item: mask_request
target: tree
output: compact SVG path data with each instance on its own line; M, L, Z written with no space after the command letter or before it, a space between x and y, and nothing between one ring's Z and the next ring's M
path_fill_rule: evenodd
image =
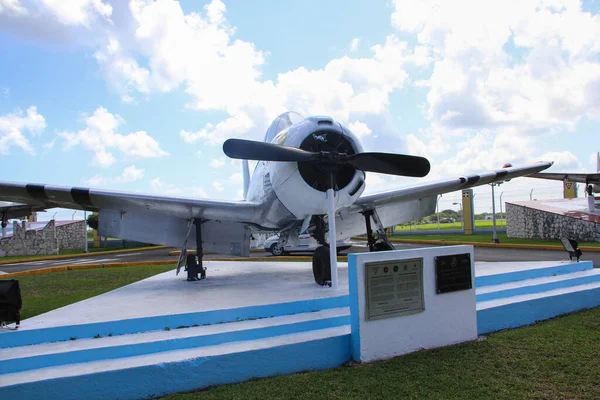
M96 213L92 213L94 214L90 214L87 219L87 225L92 229L97 230L98 228L98 214Z

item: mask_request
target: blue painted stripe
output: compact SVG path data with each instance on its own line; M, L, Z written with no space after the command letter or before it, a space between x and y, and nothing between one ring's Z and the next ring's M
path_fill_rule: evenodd
M145 332L155 330L161 330L167 327L174 328L180 326L205 325L271 317L319 311L328 309L348 306L348 295L334 297L245 307L222 310L214 310L201 312L148 317L87 324L64 326L32 330L12 331L0 332L0 348L4 348L68 340L73 337L78 338L91 338L97 335L103 336ZM114 317L118 317L117 309Z
M310 370L320 370L338 367L350 359L350 335L346 334L329 338L310 341L258 350L208 357L197 358L178 362L166 363L64 378L45 380L0 388L0 399L21 398L30 400L56 398L67 400L85 399L89 400L154 398L177 392L191 391L217 385L240 382L255 378L261 378Z
M484 276L477 276L475 280L476 287L480 287L503 284L523 280L543 277L552 276L593 269L593 263L590 261L582 261L578 263L572 263L542 268L522 270Z
M114 346L27 357L7 360L0 362L0 374L10 373L61 365L130 357L167 351L196 348L240 341L262 339L277 336L314 330L330 328L350 324L349 315L330 318L273 326L199 336L175 339L167 339L159 341Z
M543 283L527 286L523 286L487 293L477 295L476 298L477 302L487 301L496 299L528 294L537 293L563 288L581 285L600 281L600 274L569 279L568 277L560 281Z
M477 316L478 334L484 334L508 328L514 328L534 323L535 322L555 317L559 315L589 308L600 306L600 288L595 288L581 291L546 297L519 302L477 311Z
M357 254L348 254L348 270L349 292L350 317L351 331L351 353L353 360L360 361L360 325L359 310L358 287L357 262Z

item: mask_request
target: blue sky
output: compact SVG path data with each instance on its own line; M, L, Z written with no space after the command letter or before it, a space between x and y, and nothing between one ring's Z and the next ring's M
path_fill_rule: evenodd
M454 3L396 1L304 1L300 2L254 1L94 1L0 0L0 171L2 180L98 187L116 190L229 199L240 198L240 166L223 158L220 143L228 137L261 138L272 117L290 108L304 114L332 114L359 134L366 149L426 155L434 165L430 179L492 169L508 161L517 164L543 159L555 161L554 170L594 171L593 154L600 149L598 138L600 111L600 22L598 1L527 1L499 4L465 0ZM560 197L560 184L523 179L503 186L504 200L527 200L532 188L539 198ZM373 175L367 190L374 191L418 183L414 181ZM481 188L479 211L489 211L489 188ZM441 200L442 208L453 208L459 196L449 195ZM64 211L57 217L70 218L72 213Z

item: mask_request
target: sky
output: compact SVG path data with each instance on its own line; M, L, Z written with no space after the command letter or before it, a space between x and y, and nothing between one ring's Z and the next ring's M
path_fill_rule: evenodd
M242 191L241 164L225 158L220 145L229 137L261 140L271 120L290 109L304 115L329 115L349 127L361 140L365 150L394 152L426 156L433 165L429 177L419 180L368 174L366 192L377 192L433 180L496 169L509 162L515 165L541 160L555 161L551 171L595 172L600 129L600 1L548 0L486 1L343 0L287 2L278 1L106 0L0 0L0 180L98 188L121 191L220 199L240 199ZM562 183L521 178L496 188L497 209L507 201L562 197ZM476 188L476 212L491 211L491 187ZM39 218L80 219L82 212L51 210ZM439 209L458 209L458 192L441 197Z

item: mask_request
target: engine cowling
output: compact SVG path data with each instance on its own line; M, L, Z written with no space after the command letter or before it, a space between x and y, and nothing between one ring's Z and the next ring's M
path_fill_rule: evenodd
M302 219L310 215L321 215L327 212L326 190L329 186L330 172L326 165L319 165L315 163L277 162L269 162L268 167L273 187L277 196L286 208L298 219ZM354 134L344 126L328 117L310 117L282 131L273 139L273 143L296 147L310 151L331 151L335 150L341 153L354 154L364 151L362 147ZM336 208L341 208L355 202L365 189L365 173L349 165L345 165L334 170L336 185Z

